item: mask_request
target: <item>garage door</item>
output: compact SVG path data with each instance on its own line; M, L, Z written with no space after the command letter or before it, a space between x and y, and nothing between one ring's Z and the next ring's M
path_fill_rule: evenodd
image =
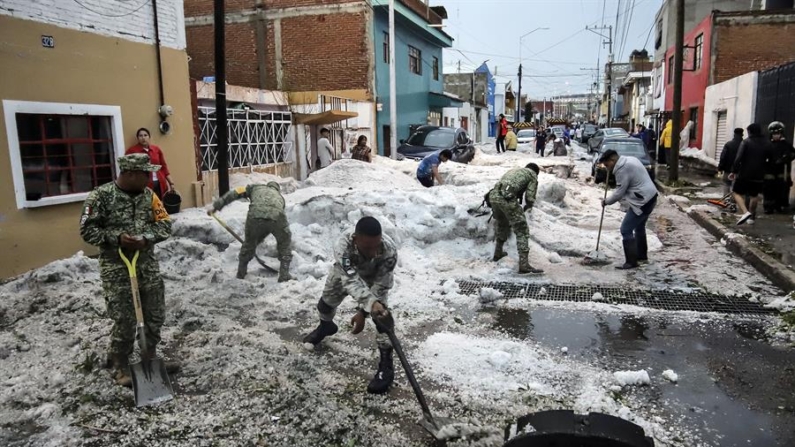
M724 145L730 140L729 135L727 127L727 112L723 111L718 113L717 120L717 129L715 142L716 142L715 152L715 156L716 162L720 160L721 155Z

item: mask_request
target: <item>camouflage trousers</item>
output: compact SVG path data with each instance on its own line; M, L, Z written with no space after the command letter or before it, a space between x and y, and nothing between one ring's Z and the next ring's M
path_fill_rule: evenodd
M498 189L494 189L489 196L493 217L495 221L495 227L496 241L505 243L510 235L511 229L515 233L517 241L517 248L520 255L529 252L529 230L524 212L516 199L506 200Z
M117 266L101 268L101 274L102 284L108 315L114 322L111 330L109 351L111 355L129 356L133 352L136 332L136 320L129 276L127 269L122 264L121 269ZM136 266L139 289L144 321L144 330L149 350L155 347L161 342L161 328L165 320L164 284L159 272L159 267L155 261L140 263Z
M320 320L325 321L333 321L336 314L336 310L346 297L350 295L344 284L345 273L340 266L335 265L331 270L327 278L322 295L317 307L318 308ZM376 326L377 331L376 340L378 347L384 349L392 347L391 343L386 333L382 333ZM388 297L387 293L376 294L379 301L388 309ZM372 287L371 283L365 280L368 287Z
M290 262L292 258L291 243L291 232L286 218L283 214L276 220L249 217L246 222L245 229L245 240L241 247L239 258L239 270L245 272L249 263L254 257L256 253L256 249L264 240L268 235L273 234L276 240L277 244L278 257L281 262Z

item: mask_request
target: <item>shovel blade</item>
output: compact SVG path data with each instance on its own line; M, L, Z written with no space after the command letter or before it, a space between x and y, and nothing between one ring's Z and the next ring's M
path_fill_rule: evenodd
M147 361L141 361L130 364L130 369L136 407L155 405L172 400L174 396L164 362L160 359L154 359Z
M422 417L418 423L437 440L450 440L458 438L462 436L456 425L461 425L458 421L448 418L435 417L431 419L427 417Z

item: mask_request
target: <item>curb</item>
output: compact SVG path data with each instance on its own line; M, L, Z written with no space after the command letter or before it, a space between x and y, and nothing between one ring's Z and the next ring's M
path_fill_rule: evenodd
M669 199L680 211L686 214L703 228L720 241L725 240L725 247L735 255L746 261L775 285L786 292L795 290L795 273L782 263L758 248L744 236L731 230L704 212L695 210L688 212L676 201ZM671 188L655 180L658 191L665 195L671 195L676 192Z
M693 210L687 214L696 222L719 240L725 240L725 246L734 254L745 260L777 286L786 292L795 290L795 273L779 261L756 247L744 236L732 231L728 228L702 211Z

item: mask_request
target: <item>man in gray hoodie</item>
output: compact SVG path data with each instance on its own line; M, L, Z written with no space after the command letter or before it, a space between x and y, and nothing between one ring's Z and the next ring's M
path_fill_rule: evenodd
M616 191L602 202L603 207L620 201L629 207L620 228L625 256L625 264L616 267L623 270L636 268L639 262L648 262L648 249L646 235L646 223L656 204L657 198L657 190L647 170L637 158L620 156L615 150L607 150L602 156L600 160L613 175L616 181Z

